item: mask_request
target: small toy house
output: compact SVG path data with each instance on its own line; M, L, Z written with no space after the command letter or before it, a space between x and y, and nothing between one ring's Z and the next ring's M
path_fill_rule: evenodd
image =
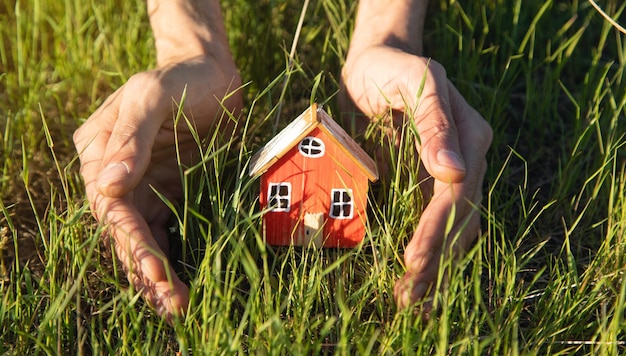
M368 181L376 181L378 177L375 163L347 133L320 107L314 104L287 126L252 158L249 174L254 177L261 175L260 206L266 211L263 218L263 230L266 241L271 245L314 245L320 247L353 247L359 243L365 234Z

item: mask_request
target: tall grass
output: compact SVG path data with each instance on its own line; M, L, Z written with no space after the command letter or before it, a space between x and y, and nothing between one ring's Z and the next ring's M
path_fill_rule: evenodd
M0 352L8 354L64 354L283 353L310 354L324 353L513 354L620 354L626 350L625 298L626 200L625 38L587 2L444 1L431 4L425 50L445 66L452 81L495 129L483 205L483 234L459 262L441 261L449 286L435 296L436 313L428 321L395 308L391 292L395 281L404 273L402 251L418 221L421 203L410 144L391 160L389 177L373 187L368 233L362 245L350 250L266 247L261 237L258 183L245 174L250 156L274 134L274 120L280 111L282 126L314 100L321 102L337 117L338 72L346 54L355 8L353 2L322 0L309 3L292 68L288 58L302 4L294 1L223 1L230 43L246 84L246 107L240 120L242 137L223 146L207 145L197 166L183 168L186 200L172 206L172 242L178 241L176 269L192 288L189 316L171 326L157 316L128 285L116 259L102 242L103 228L90 217L71 140L72 131L114 90L134 73L154 66L154 51L143 1L6 1L0 2L0 170L0 297ZM622 25L626 5L616 0L597 2Z

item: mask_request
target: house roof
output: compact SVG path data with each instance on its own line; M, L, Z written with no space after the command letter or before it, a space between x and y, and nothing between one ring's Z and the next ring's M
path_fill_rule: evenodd
M317 104L313 104L304 112L288 125L263 147L264 148L253 156L250 164L249 173L250 176L258 176L262 174L266 171L277 161L296 145L312 131L316 128L320 128L322 131L326 132L329 136L361 169L370 181L375 181L379 178L375 163L367 153Z

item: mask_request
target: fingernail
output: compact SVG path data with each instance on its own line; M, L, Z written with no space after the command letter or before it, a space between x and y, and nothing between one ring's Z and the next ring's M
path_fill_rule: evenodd
M125 178L130 172L128 165L124 162L120 162L116 163L113 163L109 165L99 174L97 182L97 186L100 188L104 188L112 183L117 182Z
M461 171L465 171L466 169L464 162L459 155L455 152L445 149L440 149L437 153L437 163L444 166L457 170Z

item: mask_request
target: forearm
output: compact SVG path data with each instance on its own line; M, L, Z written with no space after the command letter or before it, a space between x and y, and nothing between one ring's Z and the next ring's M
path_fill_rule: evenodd
M196 56L209 55L217 57L224 56L231 56L228 47L226 33L221 13L220 5L218 0L148 0L148 11L157 51L157 61L160 66Z
M429 0L360 0L358 8L355 27L351 44L351 52L357 52L361 49L373 45L386 45L398 48L413 54L422 54L423 26Z

